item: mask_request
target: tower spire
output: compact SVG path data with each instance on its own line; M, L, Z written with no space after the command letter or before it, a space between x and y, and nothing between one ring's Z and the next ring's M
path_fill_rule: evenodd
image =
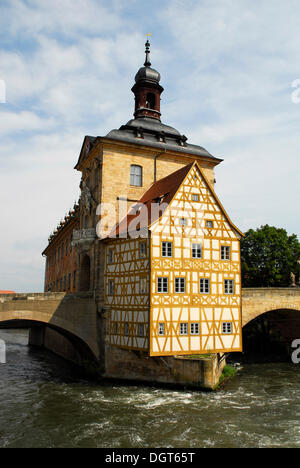
M146 57L144 65L138 72L135 77L135 84L132 89L135 96L135 110L134 115L136 119L138 118L147 117L160 120L160 96L164 89L159 85L160 77L160 73L151 67L150 56L150 43L148 37L152 34L147 34L147 40L145 45L146 49L145 51Z
M149 67L151 66L150 57L150 43L148 38L147 41L145 45L146 49L145 51L146 57L146 59L144 65L145 67Z

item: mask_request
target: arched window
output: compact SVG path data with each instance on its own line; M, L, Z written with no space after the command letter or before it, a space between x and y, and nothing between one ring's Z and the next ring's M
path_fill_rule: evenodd
M130 185L137 186L142 186L142 172L143 170L141 166L135 165L131 165L130 178Z
M152 93L147 93L146 102L146 107L151 109L155 109L155 95Z

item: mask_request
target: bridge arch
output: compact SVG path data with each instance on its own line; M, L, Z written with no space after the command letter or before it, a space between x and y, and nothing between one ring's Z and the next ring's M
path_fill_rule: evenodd
M267 361L274 360L290 360L292 353L293 344L294 340L300 339L300 310L288 307L264 311L260 310L261 314L258 314L243 327L243 352L249 358Z
M97 329L98 325L96 305L92 294L88 293L73 294L59 293L45 293L43 294L16 294L8 296L4 296L0 295L0 328L28 328L44 330L47 335L49 340L50 330L63 337L69 342L78 353L79 361L94 362L99 361L99 347ZM51 350L51 345L45 347ZM54 333L51 338L55 341Z
M22 311L22 315L18 317L17 311L14 318L7 317L7 320L1 317L0 324L0 329L12 329L22 328L30 330L29 339L29 344L37 346L45 347L55 352L56 350L53 342L55 335L53 334L49 336L48 330L52 330L67 340L73 348L74 352L65 356L62 351L58 352L64 357L67 357L78 364L82 365L85 360L97 362L97 358L87 343L78 336L64 328L55 324L47 322L38 321L34 319L34 313L31 311Z
M256 318L267 313L282 310L289 310L298 311L300 317L300 288L244 288L242 292L242 327L244 327Z

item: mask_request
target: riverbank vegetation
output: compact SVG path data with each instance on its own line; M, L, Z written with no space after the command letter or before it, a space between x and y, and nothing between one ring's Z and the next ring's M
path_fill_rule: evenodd
M230 379L231 379L236 376L237 372L237 369L229 365L225 365L225 366L221 375L218 383L214 388L214 390L218 390L219 389Z

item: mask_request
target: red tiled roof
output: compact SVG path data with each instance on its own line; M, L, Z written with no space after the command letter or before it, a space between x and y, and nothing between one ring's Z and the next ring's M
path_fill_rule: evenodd
M184 167L164 178L152 184L151 186L144 194L137 204L135 204L121 222L114 227L106 239L115 238L124 234L127 238L127 233L134 230L138 232L142 227L147 228L160 218L176 194L192 167L196 165L216 201L225 217L233 229L242 237L245 235L233 224L216 194L196 161ZM136 225L134 222L135 218L138 218Z
M142 227L147 227L154 223L163 213L175 195L177 191L192 167L194 163L191 163L166 177L152 184L148 190L144 194L137 204L132 207L128 213L114 229L109 234L108 238L112 238L117 237L122 234L127 233L130 229L130 225L134 220L135 218L139 218L139 222L135 229L138 230ZM141 210L138 209L141 205L143 206Z

